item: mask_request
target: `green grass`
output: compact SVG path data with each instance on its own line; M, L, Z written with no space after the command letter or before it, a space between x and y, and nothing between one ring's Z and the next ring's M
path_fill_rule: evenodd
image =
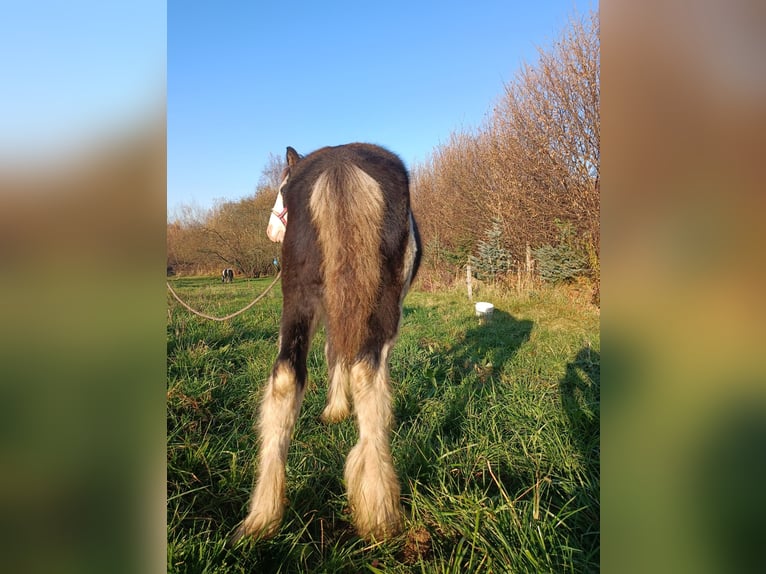
M343 463L357 436L353 418L330 427L318 421L326 396L326 367L323 353L324 333L318 332L309 356L309 385L288 458L288 506L280 532L275 539L227 546L227 539L245 515L255 470L256 438L252 428L258 398L276 355L281 296L278 287L259 304L234 320L217 323L194 317L169 299L167 419L168 572L407 572L424 573L527 572L592 572L599 568L599 394L600 342L598 313L563 289L542 289L523 296L491 290L480 295L497 306L491 323L480 326L463 292L411 293L406 299L399 339L390 359L396 421L391 442L401 486L407 528L398 538L382 544L369 544L355 537L347 507L343 482ZM212 278L186 278L173 281L174 288L194 306L216 316L241 308L264 289L269 280L238 280L227 286Z

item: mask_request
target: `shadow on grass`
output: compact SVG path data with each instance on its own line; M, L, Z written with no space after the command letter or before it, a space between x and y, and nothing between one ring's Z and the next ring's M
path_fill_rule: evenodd
M402 436L412 431L413 436L404 440L415 440L422 448L403 448L398 465L402 470L402 481L405 485L408 480L424 483L432 482L444 469L444 463L433 454L441 448L459 447L468 432L466 426L470 424L471 410L489 401L488 396L511 360L529 339L534 323L525 319L521 320L502 310L495 309L491 321L479 323L478 318L470 318L476 324L468 329L463 337L433 357L435 365L426 371L419 381L415 381L398 401L396 415L398 431ZM434 414L428 411L431 401L436 405Z
M600 453L600 353L588 347L584 347L578 353L574 359L567 364L566 372L560 383L560 392L562 407L568 418L573 438L583 461L594 461L598 462Z
M458 438L462 433L467 416L467 408L469 401L483 399L506 368L506 364L529 339L534 323L529 320L520 320L505 311L495 309L491 321L478 324L467 331L463 339L452 348L453 373L458 376L453 378L454 394L442 426L442 435L449 439Z
M580 548L589 555L590 563L599 564L600 542L600 353L588 347L583 347L567 365L565 374L559 383L559 391L562 408L568 420L569 432L581 463L581 479L573 494L576 507L582 509L582 519L573 522L574 526L570 536L573 546Z

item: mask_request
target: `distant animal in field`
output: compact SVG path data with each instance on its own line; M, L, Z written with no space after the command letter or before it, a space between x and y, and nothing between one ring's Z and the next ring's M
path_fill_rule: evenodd
M238 529L235 539L245 536L268 537L277 533L285 508L285 464L291 437L307 384L307 354L316 326L323 321L327 333L328 399L321 419L329 423L344 419L354 411L359 432L358 442L348 454L344 473L354 525L362 538L385 539L401 530L400 487L391 456L392 396L388 369L389 355L397 336L405 296L418 269L421 257L421 242L410 204L408 173L401 160L391 152L373 145L358 143L320 149L302 158L293 148L287 147L287 165L266 233L273 241L282 241L282 274L283 306L279 337L279 352L263 394L257 426L260 442L256 485L250 501L249 513Z
M232 282L234 277L234 273L233 269L229 268L225 268L222 272L222 282L225 283L230 283Z

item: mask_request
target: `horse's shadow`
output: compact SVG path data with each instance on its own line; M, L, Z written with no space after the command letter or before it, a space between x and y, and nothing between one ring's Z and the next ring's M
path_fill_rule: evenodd
M475 325L468 329L463 337L446 348L439 348L435 364L419 384L409 386L409 396L399 398L396 407L396 417L399 436L405 440L416 440L424 448L402 448L399 453L406 455L399 462L403 479L407 481L428 482L441 471L437 457L433 456L436 445L457 446L466 434L466 425L471 424L469 403L479 404L489 394L507 371L507 365L529 339L534 323L530 320L517 318L505 311L495 309L491 319L487 322L471 317ZM437 405L434 414L424 412L432 401Z
M495 309L489 322L480 322L477 318L477 325L467 331L462 341L453 347L453 368L457 377L453 377L454 394L442 426L442 436L449 438L456 438L461 434L468 415L466 407L469 401L483 397L492 390L492 385L499 380L508 363L529 338L533 327L533 322L529 320L521 320L504 311Z
M600 353L587 346L582 348L572 360L567 363L565 374L559 381L559 392L562 409L568 421L568 432L576 449L582 468L578 485L572 493L577 507L582 509L582 519L575 523L570 533L572 544L580 547L591 555L596 564L599 559L600 508L599 486L600 468Z
M576 446L584 461L598 461L600 452L600 353L588 347L583 347L571 362L567 364L565 375L560 381L559 388L562 407L569 421L569 426Z

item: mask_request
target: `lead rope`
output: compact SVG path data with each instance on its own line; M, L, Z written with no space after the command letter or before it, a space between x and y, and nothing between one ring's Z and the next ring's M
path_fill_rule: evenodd
M263 293L245 307L240 310L228 315L224 317L216 317L205 314L192 308L179 297L168 282L166 282L167 287L175 299L190 312L203 318L215 321L224 321L232 318L246 311L261 300L276 284L281 276L281 271L279 271L272 283L267 287Z

